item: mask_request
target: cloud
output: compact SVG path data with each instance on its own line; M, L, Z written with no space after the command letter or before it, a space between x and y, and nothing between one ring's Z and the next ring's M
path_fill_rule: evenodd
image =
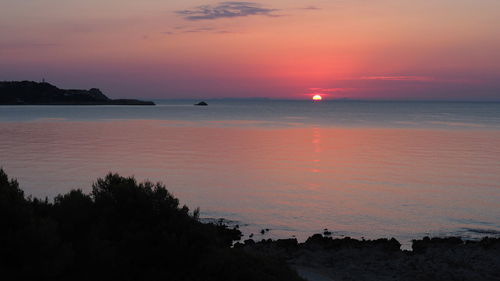
M435 79L431 77L419 76L368 76L366 77L361 77L361 80L375 80L394 81L411 81L426 82L435 81Z
M44 43L38 42L24 41L21 41L17 42L0 42L0 50L10 50L29 49L50 48L59 46L59 44L53 43Z
M177 27L173 29L177 30L175 31L168 31L162 32L162 34L169 35L173 35L191 33L205 33L222 34L235 33L233 32L228 30L215 28L213 27L199 27L195 28L183 27Z
M190 9L178 11L176 13L183 16L186 20L194 21L203 20L214 20L224 18L229 18L253 16L260 15L262 16L275 17L279 16L273 13L278 9L272 9L266 8L259 4L254 2L234 2L222 2L218 4L214 5L206 5L200 6Z
M309 88L309 93L308 91L305 95L311 96L318 95L318 94L322 96L330 96L337 95L341 92L350 92L355 91L360 89L356 88L341 87L335 88L324 88L316 87L314 88Z
M183 31L183 33L192 33L207 32L211 32L215 31L215 28L209 27L201 27L197 28L189 29Z
M334 92L349 91L353 89L349 88L309 88L310 91L320 92L329 93Z
M302 10L321 10L321 8L314 6L309 6L300 8Z
M407 83L415 82L419 83L440 84L458 84L462 85L467 84L474 84L481 83L482 79L476 79L468 77L467 78L461 77L439 77L423 76L401 75L391 75L387 76L365 76L351 79L354 81L365 81L369 82L371 81L375 82L380 81L390 83L397 85L401 85Z

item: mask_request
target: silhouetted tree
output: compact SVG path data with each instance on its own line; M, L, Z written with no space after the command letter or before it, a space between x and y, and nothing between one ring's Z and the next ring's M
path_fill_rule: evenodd
M178 199L172 196L163 184L147 182L139 183L132 177L122 177L117 174L110 174L94 183L91 194L86 194L79 190L73 190L63 195L57 195L53 201L26 198L17 181L11 180L0 168L0 273L7 279L98 280L301 280L283 261L248 253L230 246L241 237L241 231L218 224L204 224L198 221L199 209L190 214L188 206L180 206Z

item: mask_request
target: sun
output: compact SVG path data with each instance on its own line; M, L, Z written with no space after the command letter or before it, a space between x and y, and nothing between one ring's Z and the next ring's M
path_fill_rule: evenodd
M322 96L318 94L317 94L312 97L313 101L321 101L322 100Z

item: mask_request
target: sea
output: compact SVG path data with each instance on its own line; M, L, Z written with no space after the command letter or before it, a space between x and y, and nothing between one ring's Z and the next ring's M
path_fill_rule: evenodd
M191 209L200 208L202 221L222 222L242 230L246 239L293 238L303 241L310 235L328 230L333 237L349 237L370 239L395 237L407 248L412 240L426 236L458 236L468 239L500 236L500 102L484 102L323 101L319 102L258 99L208 99L208 106L193 106L194 100L158 100L156 106L0 106L0 165L10 177L16 178L27 196L51 199L74 188L90 192L94 181L110 172L165 184L167 189Z

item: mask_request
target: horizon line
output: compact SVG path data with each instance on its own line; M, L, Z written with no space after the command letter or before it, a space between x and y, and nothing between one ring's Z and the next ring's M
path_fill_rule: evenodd
M489 102L500 103L500 99L486 99L482 100L476 99L413 99L387 99L381 98L377 99L345 98L337 98L331 99L324 99L317 103L326 102L471 102L484 103ZM313 101L310 99L288 98L264 97L215 97L199 98L195 97L183 98L157 98L151 97L150 100L165 101L201 101L234 100L243 100L266 101ZM143 99L145 98L141 97Z

